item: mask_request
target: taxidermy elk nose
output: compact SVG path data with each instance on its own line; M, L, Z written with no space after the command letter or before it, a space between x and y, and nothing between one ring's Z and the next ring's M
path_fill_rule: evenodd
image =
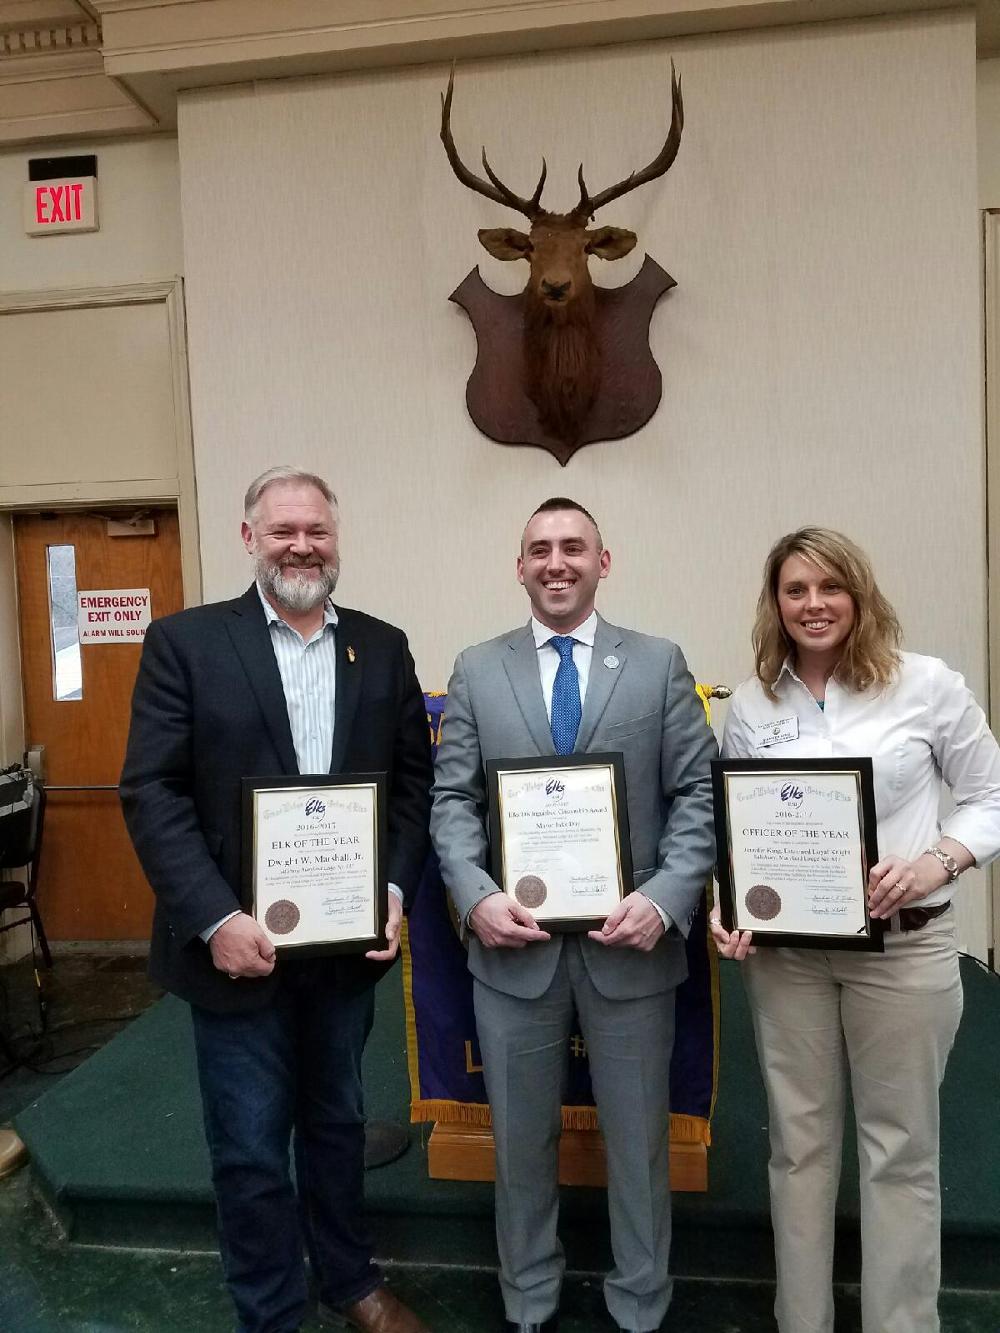
M542 279L541 284L542 293L546 299L557 301L561 301L567 294L571 285L569 280L561 283L550 283L547 279Z

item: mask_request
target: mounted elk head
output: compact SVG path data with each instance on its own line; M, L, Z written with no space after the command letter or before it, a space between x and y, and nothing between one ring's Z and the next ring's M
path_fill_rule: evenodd
M680 146L684 117L680 82L672 65L672 117L666 140L656 157L646 166L596 194L589 193L581 163L578 173L580 200L569 213L554 213L541 208L541 198L547 172L545 159L532 197L517 196L494 172L483 148L481 161L488 180L476 175L461 160L451 132L454 67L442 103L441 139L453 171L463 185L497 203L520 212L531 225L527 232L504 227L479 230L479 241L490 254L500 260L527 259L531 270L523 295L523 343L525 391L537 409L542 428L569 445L577 441L600 390L602 359L595 318L596 296L588 265L591 254L607 260L620 259L634 248L637 238L632 231L610 226L592 228L588 225L597 211L631 191L667 173Z

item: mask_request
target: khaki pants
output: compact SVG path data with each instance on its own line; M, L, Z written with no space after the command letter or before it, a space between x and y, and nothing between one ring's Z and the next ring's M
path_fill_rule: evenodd
M762 948L743 965L770 1112L770 1188L777 1268L776 1317L780 1333L833 1333L832 1267L836 1194L839 1182L846 1082L849 1069L856 1120L860 1169L862 1257L862 1322L864 1333L938 1333L937 1296L940 1278L939 1088L961 1016L962 996L952 911L912 933L886 933L884 954Z

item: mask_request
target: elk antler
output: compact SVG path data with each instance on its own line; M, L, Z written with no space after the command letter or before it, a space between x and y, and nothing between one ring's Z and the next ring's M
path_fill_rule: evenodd
M672 106L672 118L667 137L658 155L641 171L634 171L627 177L592 197L588 193L581 163L578 174L580 201L574 210L574 214L584 220L590 218L601 208L630 191L663 175L669 170L678 152L684 123L684 112L680 81L671 60Z
M490 166L484 148L482 154L482 163L492 186L467 168L461 160L452 135L450 121L455 69L453 64L446 95L442 95L442 118L440 136L454 173L462 184L493 201L514 208L533 221L541 213L540 200L547 173L546 163L543 157L540 176L531 200L518 196L503 183Z

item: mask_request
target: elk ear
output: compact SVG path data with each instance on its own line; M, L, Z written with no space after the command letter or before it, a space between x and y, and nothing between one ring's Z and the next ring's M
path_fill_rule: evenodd
M478 239L485 249L494 257L500 260L512 260L528 258L532 248L530 238L522 232L507 228L496 228L478 230Z
M589 238L586 247L586 252L607 260L614 260L625 256L633 249L637 241L637 235L629 230L613 227L601 227L588 233Z

